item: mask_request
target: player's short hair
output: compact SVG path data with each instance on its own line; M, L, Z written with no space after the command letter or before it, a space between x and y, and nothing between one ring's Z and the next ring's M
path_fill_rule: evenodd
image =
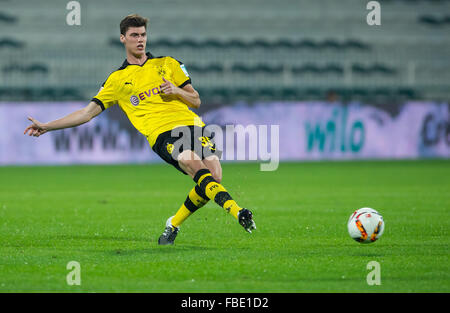
M125 35L129 27L140 27L145 26L143 27L147 28L148 19L141 16L137 14L127 15L121 22L120 25L120 31L122 35Z

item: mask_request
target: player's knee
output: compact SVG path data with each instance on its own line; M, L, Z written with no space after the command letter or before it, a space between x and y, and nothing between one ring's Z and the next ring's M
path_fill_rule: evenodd
M217 175L213 176L215 180L219 183L221 183L222 179L222 175L220 174L215 174Z
M178 162L181 168L191 176L193 177L198 170L204 167L203 163L202 162L197 156L190 152L186 151L185 151L178 156Z
M222 177L222 175L220 171L212 170L211 173L212 176L216 182L221 183Z
M211 174L215 180L219 183L221 183L222 179L222 170L220 166L220 165L218 166L213 166L209 168L211 173Z
M188 174L192 176L194 176L196 172L200 169L201 169L201 164L198 164L198 162L187 160L179 160L180 166L184 169L186 169Z

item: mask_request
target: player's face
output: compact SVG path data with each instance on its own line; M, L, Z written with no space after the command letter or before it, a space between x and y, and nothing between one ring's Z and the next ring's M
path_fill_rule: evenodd
M125 45L126 50L133 55L138 56L145 54L145 52L147 37L146 29L143 25L142 27L129 27L125 35L121 35L120 38L121 42Z

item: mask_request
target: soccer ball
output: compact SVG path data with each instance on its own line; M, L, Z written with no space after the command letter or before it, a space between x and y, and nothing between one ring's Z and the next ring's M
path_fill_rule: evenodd
M384 231L385 223L384 225L383 217L375 210L371 208L362 208L352 213L348 221L348 231L351 237L355 240L361 243L371 243L375 241L381 237Z

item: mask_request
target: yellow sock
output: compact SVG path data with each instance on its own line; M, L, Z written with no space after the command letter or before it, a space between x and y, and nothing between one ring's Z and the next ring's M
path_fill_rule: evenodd
M238 212L242 209L231 197L227 191L222 185L215 181L211 174L209 170L203 169L197 172L194 178L194 180L200 188L200 189L209 199L213 199L214 201L237 219L238 217Z
M192 212L188 210L184 204L183 204L172 219L171 224L175 227L179 227L192 213Z
M185 201L172 219L171 223L173 227L178 227L192 214L197 210L206 204L209 201L198 194L203 194L196 185L189 193Z
M229 200L224 203L224 208L237 219L238 219L238 213L242 208L238 206L236 202L233 200Z

